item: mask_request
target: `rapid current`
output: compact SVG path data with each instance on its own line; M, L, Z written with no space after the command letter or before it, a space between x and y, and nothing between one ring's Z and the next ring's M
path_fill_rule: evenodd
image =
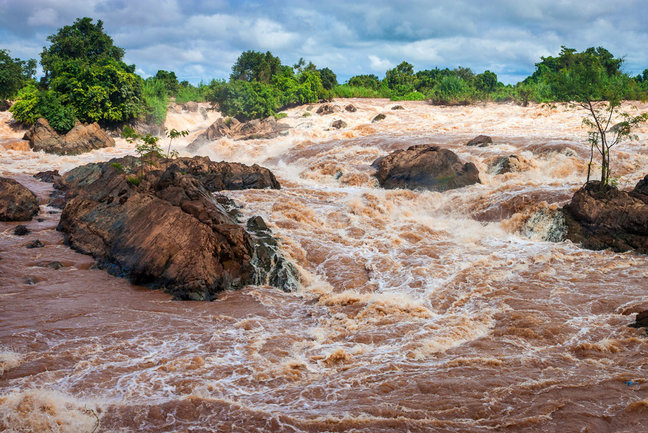
M648 256L585 250L570 242L544 242L550 223L523 224L536 209L561 207L584 182L589 149L582 110L567 106L488 104L463 107L436 107L421 103L371 99L334 101L340 108L352 102L359 110L318 116L315 107L292 108L281 122L292 126L288 135L269 140L234 141L225 138L207 145L197 152L217 160L257 163L274 171L283 189L227 191L247 216L262 215L301 274L301 289L293 294L262 286L225 292L214 302L175 302L167 294L138 287L92 267L93 260L66 247L56 227L61 212L41 205L41 220L27 223L32 233L21 238L13 234L14 223L0 223L0 430L12 432L230 432L427 432L594 432L645 431L648 426L648 340L645 331L629 328L636 312L648 308ZM437 144L478 165L482 183L442 193L380 189L370 164L378 157L414 144ZM57 169L62 172L85 163L134 153L132 145L118 138L116 147L65 157L31 152L21 138L24 131L10 128L10 114L0 112L0 175L17 178L46 201L52 186L30 177L38 171ZM612 157L612 169L621 187L630 188L648 172L648 127L638 130L639 140L618 145ZM192 132L174 143L179 152L220 115L215 111L184 112L172 107L165 126ZM488 161L513 153L525 158L526 171L495 176L488 173ZM495 145L481 149L464 145L477 134L492 135ZM26 250L25 243L39 238L46 247ZM329 128L334 119L343 119L349 127L339 130ZM648 104L625 105L628 110L648 111ZM371 118L385 112L386 120L371 124ZM61 270L44 266L53 260L63 264Z

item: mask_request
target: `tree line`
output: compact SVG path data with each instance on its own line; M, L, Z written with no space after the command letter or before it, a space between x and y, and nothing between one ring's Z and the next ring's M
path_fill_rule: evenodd
M500 83L496 74L488 70L477 74L469 68L415 70L412 64L404 61L386 72L384 78L371 74L356 75L340 85L333 70L300 59L295 65L285 65L270 52L245 51L237 59L228 80L215 80L195 86L185 81L180 82L174 72L159 70L155 76L145 79L135 73L135 65L127 65L123 60L124 53L105 32L101 20L96 22L86 17L60 29L48 38L49 46L42 50L40 62L45 75L39 81L35 81L36 61L12 58L7 50L0 50L0 98L15 100L11 110L16 120L29 124L44 116L57 131L66 132L77 122L96 122L105 125L125 123L137 118L156 123L164 122L168 100L173 97L179 103L190 101L210 101L224 114L243 121L275 115L285 108L340 97L381 97L396 100L426 100L433 104L467 104L477 101L510 101L525 105L531 102L550 102L563 101L576 96L566 91L566 82L575 81L582 88L587 88L593 76L577 78L576 68L589 71L597 76L596 89L589 97L594 101L608 100L613 93L615 99L643 99L648 91L648 68L634 78L622 71L623 60L601 47L588 49L582 52L564 47L557 56L542 57L529 77L513 86Z

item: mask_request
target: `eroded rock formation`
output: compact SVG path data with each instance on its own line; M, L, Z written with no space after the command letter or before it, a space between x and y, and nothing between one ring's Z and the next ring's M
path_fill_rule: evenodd
M114 139L107 134L97 123L87 124L77 123L66 135L60 135L51 127L46 119L40 118L34 124L24 135L24 139L29 141L31 149L35 151L42 151L62 155L71 155L83 153L96 149L107 147L113 147L115 143Z
M31 220L33 216L37 214L39 209L39 202L37 196L31 191L18 182L12 179L0 177L0 221L27 221Z

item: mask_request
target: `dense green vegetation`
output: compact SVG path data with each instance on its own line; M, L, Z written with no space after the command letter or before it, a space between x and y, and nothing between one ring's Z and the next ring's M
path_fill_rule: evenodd
M8 50L0 49L0 99L13 99L21 88L30 82L34 77L36 69L36 61L32 59L25 61L18 58L12 58Z

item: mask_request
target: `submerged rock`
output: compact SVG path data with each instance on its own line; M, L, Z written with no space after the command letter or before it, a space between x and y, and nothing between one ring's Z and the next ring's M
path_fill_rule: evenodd
M468 142L467 141L466 146L486 147L491 144L493 144L493 141L491 137L486 135L479 135Z
M330 104L326 103L328 104L323 104L317 109L316 114L321 115L326 115L335 113L341 111L340 107L336 106L337 105Z
M97 123L87 124L77 123L66 135L60 135L55 131L51 127L46 119L40 118L34 124L24 135L24 139L29 141L30 146L33 151L42 151L55 154L64 155L72 155L87 152L96 149L115 146L115 142Z
M40 180L41 182L45 182L52 183L57 179L60 178L60 173L56 170L49 170L47 171L43 171L36 174L33 177Z
M635 322L629 325L630 327L637 328L648 328L648 310L645 310L640 312L636 314Z
M225 137L236 140L263 139L271 139L288 132L289 126L278 122L274 117L271 116L265 119L256 119L245 122L240 122L234 118L220 118L215 122L204 132L197 137L187 148L190 151L196 151L203 145L209 142Z
M36 239L37 240L33 240L24 246L28 249L43 248L45 246L40 240Z
M597 250L609 248L618 252L633 250L648 255L648 195L643 193L641 180L634 191L626 192L611 186L600 189L600 182L590 182L575 193L571 201L564 208L565 215L568 228L568 239L581 244L585 248Z
M31 191L18 182L12 179L0 177L0 221L28 221L39 212L39 202L37 196Z
M211 191L257 187L280 188L270 170L257 166L249 167L242 164L216 163L206 158L184 158L160 161L154 166L145 166L141 176L137 158L127 157L103 163L83 165L63 176L60 187L67 189L66 200L59 226L70 246L79 251L94 256L99 266L116 275L128 278L134 283L164 289L178 299L197 300L212 300L222 290L239 288L253 284L269 284L287 291L297 288L297 271L281 254L277 243L264 223L257 222L249 231L238 222L238 214L232 201L224 196L212 196Z
M392 107L391 110L404 110L404 107L400 105L396 105Z
M382 113L380 113L373 118L371 122L374 123L384 120L386 117L386 115Z
M24 225L20 225L16 226L13 233L17 236L24 236L30 233L31 231Z
M532 214L524 223L519 230L519 233L529 239L536 241L561 242L565 240L567 235L567 227L564 214L560 209L546 207L538 210Z
M490 174L495 175L520 172L528 170L534 166L533 162L523 157L515 155L498 157L488 162L489 166L488 171Z
M352 104L347 104L349 105L345 106L345 110L348 112L356 112L357 110L357 108Z
M342 120L335 120L331 125L332 128L339 129L345 128L347 127L347 123Z
M447 149L442 149L437 146L423 145L416 145L404 150L398 150L383 158L379 158L371 165L378 169L375 175L382 187L391 189L396 188L423 189L438 191L443 191L473 184L480 183L478 168L472 163L463 163L455 153Z

